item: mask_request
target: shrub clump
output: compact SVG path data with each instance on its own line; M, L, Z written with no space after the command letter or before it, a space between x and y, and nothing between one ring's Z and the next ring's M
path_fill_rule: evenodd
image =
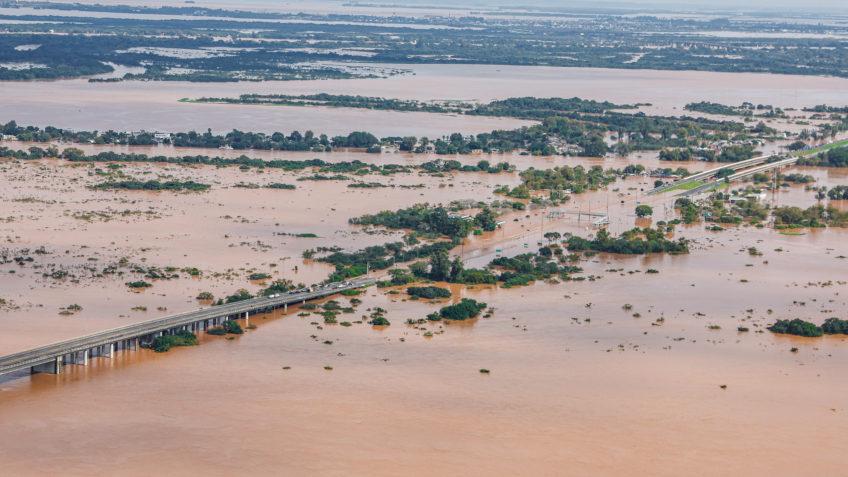
M156 352L168 352L172 347L183 346L194 346L198 344L198 340L195 334L184 330L172 335L165 335L156 337L153 341L150 347Z
M438 313L439 317L444 319L460 321L476 317L487 307L487 303L477 302L476 300L464 298L459 303L441 308Z
M786 334L809 337L815 337L822 336L823 332L822 328L813 323L798 319L791 320L779 320L774 324L768 328L771 332L782 334Z
M848 320L843 320L836 318L829 318L821 325L822 331L826 334L848 334Z
M237 322L233 321L226 321L220 326L211 328L207 330L208 334L220 336L220 335L233 334L242 334L245 332L242 328Z
M126 284L129 288L138 289L152 287L152 284L142 280L137 281L127 282Z
M452 295L449 289L433 286L424 286L420 287L410 287L405 291L411 296L419 298L431 299L448 298Z
M241 326L235 321L230 320L223 323L223 329L229 334L243 334L244 332Z

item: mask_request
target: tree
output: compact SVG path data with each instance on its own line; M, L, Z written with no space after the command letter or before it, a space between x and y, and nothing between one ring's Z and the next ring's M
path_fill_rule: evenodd
M432 280L441 281L449 281L451 274L451 264L447 250L440 250L433 254L430 261L430 271L429 275Z
M417 138L413 136L403 137L398 148L402 151L413 151L417 142Z
M561 234L559 232L551 231L552 232L547 232L544 234L544 238L548 240L549 242L553 242L561 238Z
M720 179L728 177L732 175L736 172L734 169L730 168L723 168L718 171L717 171L715 176Z
M497 223L496 216L490 208L486 207L477 214L474 219L475 224L481 228L486 231L494 231L497 227Z
M587 156L600 157L605 155L609 149L603 138L597 135L590 135L590 136L582 138L579 144L583 149L583 155Z
M451 265L450 276L450 281L454 282L458 281L463 274L464 270L464 266L462 262L458 256L453 261Z
M647 205L643 204L639 205L635 208L635 212L638 217L644 217L651 216L653 212L653 208Z
M79 160L85 157L85 153L80 149L71 147L72 148L66 148L62 153L62 158L73 161L75 160Z

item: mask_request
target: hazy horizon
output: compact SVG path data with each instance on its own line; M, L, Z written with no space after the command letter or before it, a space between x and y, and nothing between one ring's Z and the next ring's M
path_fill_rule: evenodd
M417 5L490 6L520 8L525 7L540 7L564 9L616 8L629 9L637 9L641 8L654 9L658 8L680 10L688 10L695 9L705 12L713 11L780 10L796 11L817 8L834 8L848 12L848 7L843 0L810 0L803 2L796 0L648 0L644 1L634 0L595 0L590 2L575 0L570 1L544 0L521 0L517 2L502 0L470 0L459 2L443 0L402 0L392 1L370 0L363 0L353 3L368 4Z

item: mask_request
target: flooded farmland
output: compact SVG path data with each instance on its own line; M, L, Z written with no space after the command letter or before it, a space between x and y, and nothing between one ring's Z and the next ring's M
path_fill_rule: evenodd
M709 12L675 8L547 5L388 3L302 0L186 1L107 0L71 5L49 2L6 2L0 10L0 477L57 475L182 476L836 476L848 474L848 96L845 18L834 11Z
M71 366L66 374L5 378L0 385L0 458L10 473L25 474L32 459L40 459L43 471L80 475L104 466L120 466L127 475L145 474L151 460L177 474L273 474L283 464L292 473L395 475L400 468L409 475L441 473L616 475L629 472L677 476L696 465L709 475L744 471L747 475L838 474L844 464L840 440L848 426L848 389L840 369L848 356L845 337L791 338L762 331L776 318L803 317L817 321L845 310L846 232L837 228L792 235L740 225L717 233L692 224L674 232L695 241L690 255L627 258L602 254L580 263L591 280L547 283L512 289L451 285L453 303L463 296L478 299L495 310L490 318L406 326L442 305L409 300L392 288L367 290L351 321L377 307L388 309L389 327L316 325L315 315L296 308L250 317L256 328L233 340L203 336L201 346L160 354L146 350L93 359L90 367ZM261 285L246 279L251 270L308 284L323 279L332 268L300 258L305 249L323 245L354 249L382 243L397 235L367 234L347 219L379 210L464 199L493 200L496 186L519 184L518 174L455 173L447 178L415 173L373 178L397 187L350 190L343 181L297 182L306 172L142 164L127 164L122 171L133 176L190 178L213 186L204 193L100 191L87 188L99 180L94 171L104 165L45 160L4 162L0 232L8 249L44 250L33 263L3 265L2 353L202 306L194 297L203 290L220 296L241 287L256 291ZM654 204L657 221L675 216L668 200L643 196L651 181L638 175L597 192L573 196L557 217L544 208L507 214L501 230L468 239L459 252L469 266L483 266L497 254L513 255L538 246L544 231L593 234L590 221L565 212L608 211L612 231L623 231L642 220L629 215L636 200ZM199 267L201 277L158 280L141 293L128 290L124 277L97 277L85 271L123 260L147 266ZM651 165L652 158L637 155L629 159L536 158L516 155L506 158L520 168L576 164L622 167L630 161ZM816 201L811 192L794 185L769 196L768 201L807 207ZM414 164L414 155L331 153L337 159ZM825 185L846 183L844 172L798 167ZM236 183L296 183L296 190L246 189ZM267 159L312 157L301 153L249 152ZM69 270L71 277L52 278L54 270ZM744 251L753 245L764 253L756 258ZM72 301L82 311L60 314ZM65 456L80 454L88 458L70 462ZM309 232L315 239L287 235ZM694 171L704 163L684 163Z

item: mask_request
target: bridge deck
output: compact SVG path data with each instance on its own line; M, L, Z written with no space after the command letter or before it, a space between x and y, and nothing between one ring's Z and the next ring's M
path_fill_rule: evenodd
M220 305L132 324L83 336L0 357L0 375L18 371L51 362L58 357L80 352L126 340L139 338L191 324L213 319L268 310L336 294L345 290L364 287L375 283L374 279L359 279L344 283L336 283L305 292L284 293L274 297L259 297L228 304Z

